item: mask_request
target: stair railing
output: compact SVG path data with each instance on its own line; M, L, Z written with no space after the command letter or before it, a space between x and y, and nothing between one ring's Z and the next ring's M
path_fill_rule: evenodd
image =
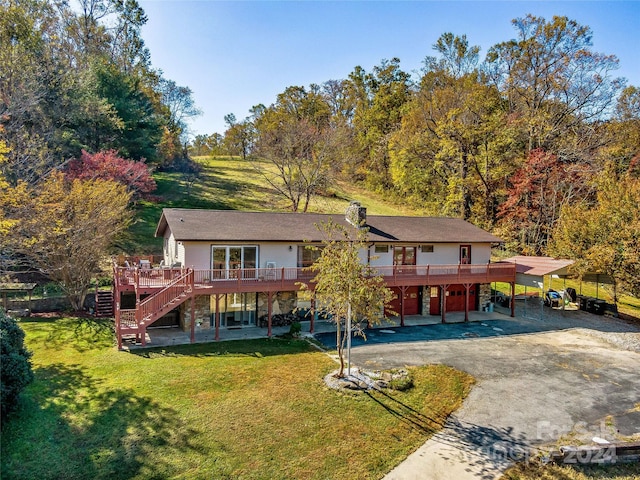
M139 326L143 325L148 325L162 316L160 314L164 308L170 305L174 307L178 305L188 298L193 292L194 286L194 278L193 269L189 268L181 275L175 279L161 290L141 301L137 306L136 319ZM178 300L182 300L180 303L174 303Z

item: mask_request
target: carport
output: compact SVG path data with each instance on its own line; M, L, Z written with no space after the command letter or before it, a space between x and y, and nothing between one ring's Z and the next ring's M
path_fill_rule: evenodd
M551 278L576 278L569 274L569 268L575 261L567 259L555 259L550 257L536 256L514 256L503 261L516 264L516 285L528 286L540 289L544 291L544 277L549 275L549 290L551 287ZM606 284L613 285L614 281L610 276L605 274L588 272L580 277L580 283L584 282L589 282L596 283L596 299L598 296L598 288L601 283Z
M516 299L524 299L526 309L526 303L529 298L537 295L537 291L533 295L527 294L527 287L532 287L541 290L544 300L545 294L551 291L551 278L575 278L569 273L569 269L575 261L566 259L559 259L548 257L531 257L522 255L509 258L504 261L516 263L516 284L524 286L525 289L524 294L516 295ZM580 278L580 291L576 292L579 298L587 298L582 296L582 281L591 282L596 283L596 301L598 298L598 287L600 283L613 284L613 281L610 276L596 273L587 273ZM545 288L545 275L550 279L547 288ZM580 304L580 309L585 310L584 305ZM566 304L562 301L562 310Z
M516 263L516 284L527 287L528 286L538 288L544 291L544 276L564 278L569 276L568 269L574 262L573 260L563 259L556 259L549 257L535 256L537 257L527 256L514 256L504 261L508 262ZM551 285L549 282L549 289Z

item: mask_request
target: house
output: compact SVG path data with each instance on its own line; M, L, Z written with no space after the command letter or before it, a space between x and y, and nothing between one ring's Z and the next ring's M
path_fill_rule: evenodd
M312 274L304 270L319 254L318 250L309 249L307 245L321 245L322 235L316 226L331 219L337 224L368 227L369 248L360 254L362 260L375 267L397 296L390 309L399 313L402 325L406 315L439 315L446 321L446 312L476 310L490 298L490 283L494 281L507 282L513 286L515 281L515 264L490 262L491 246L502 242L499 238L461 219L437 217L367 216L366 209L353 202L345 215L229 211L187 209L163 209L155 234L163 239L162 267L142 268L115 265L116 303L116 321L119 346L124 335L135 334L144 345L146 328L159 324L180 327L194 334L196 329L216 328L216 339L220 328L242 328L260 325L259 319L266 319L267 336L271 334L271 318L276 313L288 313L301 309L315 310L315 306L298 294L299 282L310 280ZM314 315L309 315L310 328L313 332Z

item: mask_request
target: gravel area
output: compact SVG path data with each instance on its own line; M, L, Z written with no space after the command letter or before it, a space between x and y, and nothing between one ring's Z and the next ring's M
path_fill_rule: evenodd
M604 332L596 330L582 328L578 328L580 332L590 336L598 338L618 348L634 352L640 353L640 333L626 332Z

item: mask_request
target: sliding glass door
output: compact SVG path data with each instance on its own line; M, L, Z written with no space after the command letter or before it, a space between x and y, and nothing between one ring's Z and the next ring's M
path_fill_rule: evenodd
M232 294L221 295L216 303L214 294L210 297L211 321L211 328L215 327L216 316L218 316L220 322L220 326L226 328L238 328L252 326L256 326L257 298L257 293L236 293ZM220 310L216 313L216 307Z
M212 246L212 268L215 272L216 279L233 279L237 278L242 274L243 278L257 278L257 246Z

